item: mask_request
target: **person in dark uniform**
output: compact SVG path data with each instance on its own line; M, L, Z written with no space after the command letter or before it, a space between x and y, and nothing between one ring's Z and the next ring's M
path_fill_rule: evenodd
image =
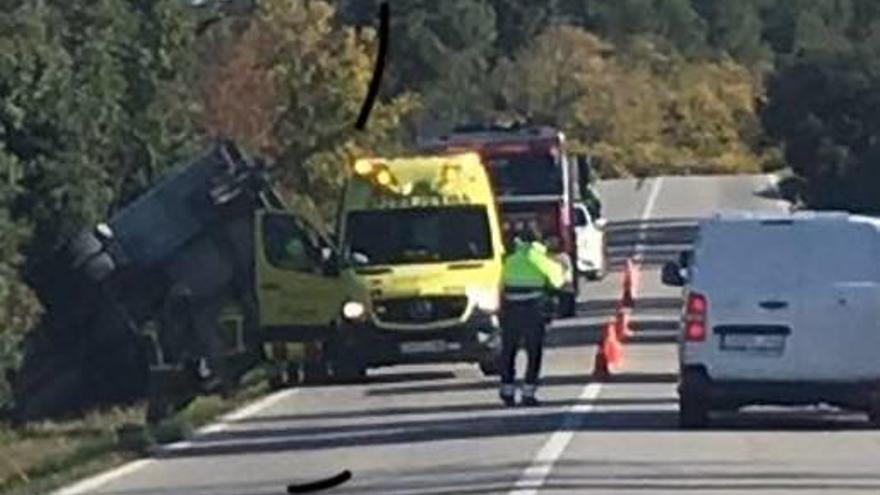
M504 294L501 313L502 335L500 399L508 406L514 406L516 401L515 368L516 356L522 343L527 353L528 361L522 392L522 403L526 406L539 406L536 396L542 361L545 327L545 314L546 302L550 292L561 288L564 283L563 267L547 254L547 248L540 242L536 229L520 225L515 229L511 252L505 259L503 269Z

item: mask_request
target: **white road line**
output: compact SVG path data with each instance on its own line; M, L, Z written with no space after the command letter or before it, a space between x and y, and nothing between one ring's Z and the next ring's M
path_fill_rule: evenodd
M583 420L583 414L589 412L594 409L595 405L592 401L598 397L602 387L602 383L594 382L585 386L578 399L583 402L570 407L560 428L554 432L538 452L532 462L523 472L511 491L508 495L536 495L553 469L554 465L561 456L574 436L574 432Z
M638 239L635 248L635 259L636 263L640 263L643 259L646 239L647 236L644 222L651 218L662 185L663 177L657 177L652 183L651 189L639 220L642 222L639 228Z
M177 450L193 446L193 441L198 439L198 436L224 431L230 427L232 423L253 416L287 398L297 393L299 389L288 389L271 394L222 417L216 422L205 426L195 431L194 440L183 441L161 447L161 450ZM133 461L83 480L64 488L55 491L50 495L80 495L92 493L111 482L124 477L158 462L155 458L147 458Z
M262 411L271 407L281 401L292 396L297 393L300 389L288 389L271 394L260 399L259 400L221 417L217 422L210 424L198 429L191 440L177 442L160 447L160 451L172 451L191 448L200 436L218 433L226 430L233 424L241 420L255 415Z
M52 492L52 495L79 495L91 493L103 486L117 479L121 478L146 467L156 462L154 459L140 459L142 460L133 461L101 474L88 478L68 487Z

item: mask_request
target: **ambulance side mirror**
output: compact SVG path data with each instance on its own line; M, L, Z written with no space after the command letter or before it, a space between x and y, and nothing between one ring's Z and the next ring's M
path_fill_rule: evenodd
M321 261L322 275L329 277L335 277L340 275L341 268L339 258L332 249L325 247L321 249Z
M365 254L358 252L353 252L351 255L351 262L356 266L363 266L369 264L369 258Z

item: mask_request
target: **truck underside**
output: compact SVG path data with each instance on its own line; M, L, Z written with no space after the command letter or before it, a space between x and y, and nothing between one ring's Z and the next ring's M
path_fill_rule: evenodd
M87 228L64 245L51 260L44 263L28 279L47 311L38 326L25 337L21 368L7 372L13 384L13 403L9 409L10 420L22 422L77 414L96 406L128 403L150 397L152 417L157 418L185 403L201 390L233 385L260 357L260 344L253 341L256 310L251 288L253 282L252 241L254 210L280 203L267 184L264 167L244 157L231 143L221 142L176 171L137 200L114 215L106 225ZM229 332L220 327L220 314L231 306L241 313L241 325Z

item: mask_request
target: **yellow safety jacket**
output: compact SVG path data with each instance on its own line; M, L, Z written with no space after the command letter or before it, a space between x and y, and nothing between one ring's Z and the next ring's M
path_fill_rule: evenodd
M541 290L549 288L558 289L564 285L564 270L561 264L547 255L547 248L542 244L537 242L527 243L518 241L513 253L506 257L503 267L503 282L506 290L536 289Z

